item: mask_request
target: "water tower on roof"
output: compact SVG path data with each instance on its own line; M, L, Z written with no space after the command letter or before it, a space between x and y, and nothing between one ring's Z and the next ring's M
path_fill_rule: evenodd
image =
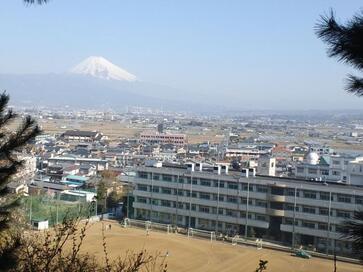
M319 162L320 157L318 153L314 152L311 152L306 155L305 162L309 164L314 165L318 164Z

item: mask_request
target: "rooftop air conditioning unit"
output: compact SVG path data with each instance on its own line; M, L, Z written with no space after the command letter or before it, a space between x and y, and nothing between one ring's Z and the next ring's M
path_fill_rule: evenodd
M229 168L229 166L227 165L221 165L221 169L222 173L228 174Z
M203 170L203 163L196 163L195 166L196 170L202 172Z
M185 164L187 165L187 170L190 172L194 172L195 168L195 164L193 163L189 163Z
M244 177L248 178L249 176L249 169L243 168L241 171L241 176Z
M221 166L219 165L217 165L213 167L213 173L220 175L221 173Z
M251 176L255 177L256 175L256 169L254 168L250 168L248 169L249 173L249 176Z

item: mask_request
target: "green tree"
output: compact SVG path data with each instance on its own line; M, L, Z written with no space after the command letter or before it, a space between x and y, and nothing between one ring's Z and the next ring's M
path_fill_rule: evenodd
M17 114L7 107L9 100L9 96L4 91L0 96L0 263L4 263L5 259L7 264L11 264L12 253L14 248L18 246L15 236L16 232L16 228L14 227L20 224L12 224L15 226L10 229L10 223L15 220L19 223L18 213L14 212L14 209L18 206L19 202L17 197L8 194L7 184L9 183L13 175L21 169L23 162L19 155L24 149L27 143L40 133L40 129L36 124L35 120L28 116L22 119L20 124L16 129L12 130L9 128L14 125L14 121L19 119Z
M109 208L113 208L117 207L118 203L121 201L122 197L113 190L108 196L107 199L107 207Z
M346 63L361 71L363 70L363 11L357 14L349 21L345 25L338 23L334 15L332 10L329 16L322 16L320 21L316 27L316 35L328 45L328 53L329 57L337 57L339 61ZM348 74L346 90L358 96L363 96L363 78Z
M41 4L39 5L49 2L49 0L23 0L25 3L30 4Z
M363 70L363 11L357 14L344 25L337 22L337 21L332 10L328 16L322 16L320 21L316 27L316 33L328 46L328 53L329 57L337 57L338 60L346 63L361 71ZM363 211L356 211L353 218L344 222L342 234L347 238L353 240L353 248L363 261ZM346 90L358 96L363 96L363 79L352 75L348 75Z
M359 257L363 262L363 210L359 210L354 212L353 218L348 220L344 221L342 230L342 234L347 238L353 241L353 249L355 253L356 253Z
M100 214L104 214L106 211L106 206L107 192L107 188L106 183L104 179L101 179L98 184L97 187L97 197L96 195L98 210L102 213Z

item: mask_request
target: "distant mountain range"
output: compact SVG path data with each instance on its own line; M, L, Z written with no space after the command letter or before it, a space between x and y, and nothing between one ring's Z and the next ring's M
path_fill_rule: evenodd
M34 74L18 75L0 74L0 90L7 90L11 97L11 104L54 106L66 106L88 108L92 107L97 108L106 108L110 107L115 109L127 106L134 106L155 107L167 109L184 110L193 110L198 109L207 110L210 106L192 102L182 91L166 86L145 82L138 80L136 76L117 66L102 57L89 57L65 73L61 74Z
M101 57L89 57L62 74L0 74L0 92L5 89L10 95L11 99L10 104L18 106L54 106L59 107L68 106L73 108L94 109L107 109L122 110L129 106L137 106L179 111L185 111L199 113L235 113L243 111L268 111L272 112L277 111L318 110L361 109L361 100L347 95L342 91L334 89L330 93L328 86L326 90L328 96L324 97L324 103L321 103L321 99L311 99L320 88L308 89L303 92L296 88L287 91L288 85L279 87L274 86L262 81L253 83L241 76L240 81L246 83L246 87L235 87L221 86L220 89L213 88L208 92L198 89L186 91L158 84L142 81L137 76Z

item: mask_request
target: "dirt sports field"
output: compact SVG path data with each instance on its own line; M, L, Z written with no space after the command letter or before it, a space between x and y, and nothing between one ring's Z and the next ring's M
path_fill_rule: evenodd
M265 249L257 250L257 248L241 246L233 246L230 244L219 242L211 242L207 240L194 238L189 238L180 234L169 234L157 231L150 231L149 235L146 235L146 231L140 228L124 228L120 225L116 223L111 223L111 230L105 231L106 239L109 255L111 259L123 254L128 250L138 251L145 249L150 253L154 253L158 252L164 255L168 252L167 262L168 266L168 271L174 272L183 271L217 272L224 271L249 271L254 272L260 259L264 259L268 260L267 271L285 272L294 271L318 272L323 271L333 271L333 262L329 260L314 258L307 260L292 256L288 253ZM103 224L97 223L89 226L84 244L83 249L91 254L95 254L99 258L103 258L102 238L101 229ZM338 262L337 267L337 272L359 271L363 271L363 266L346 263Z

